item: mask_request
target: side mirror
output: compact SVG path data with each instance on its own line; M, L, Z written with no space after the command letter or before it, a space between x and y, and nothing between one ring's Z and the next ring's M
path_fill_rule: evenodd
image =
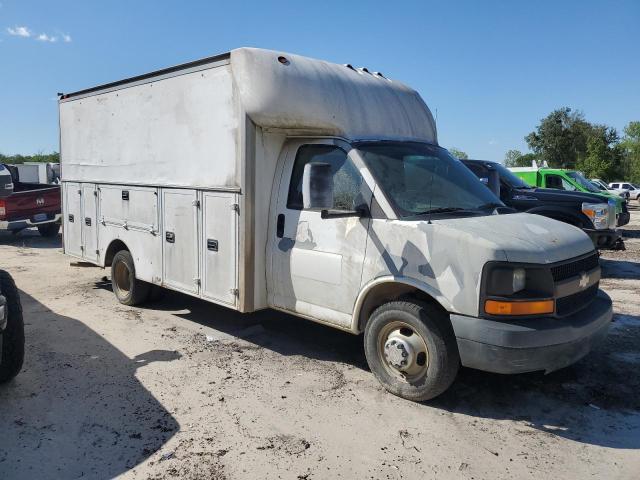
M333 206L333 180L331 172L331 167L328 163L312 162L305 165L303 173L302 195L303 197L303 208L311 210L320 210L331 209Z

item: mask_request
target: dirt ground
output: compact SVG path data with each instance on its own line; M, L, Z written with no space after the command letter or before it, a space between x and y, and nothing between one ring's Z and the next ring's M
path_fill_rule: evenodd
M12 273L21 292L26 322L27 354L24 370L14 381L0 387L0 479L104 479L120 476L133 479L253 479L398 478L529 479L640 478L640 208L625 229L627 251L603 253L603 288L614 298L616 315L608 338L600 348L574 366L548 375L536 374L504 376L463 369L452 388L436 400L422 404L408 402L386 393L367 369L360 338L275 312L244 316L174 292L141 309L118 305L100 268L70 265L70 259L62 255L59 240L45 240L33 232L0 235L0 266Z

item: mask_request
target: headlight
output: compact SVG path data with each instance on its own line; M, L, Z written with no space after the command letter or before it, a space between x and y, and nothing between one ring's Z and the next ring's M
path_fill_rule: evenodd
M512 285L514 294L515 293L525 289L526 272L524 268L517 268L513 270Z
M525 289L526 285L526 269L520 267L516 268L505 266L495 266L488 271L487 280L487 292L489 295L504 296L510 296Z
M596 229L609 229L609 208L607 204L582 203L582 213L586 215L592 222Z
M554 284L550 269L546 266L526 264L514 264L507 262L488 262L483 270L483 277L480 298L480 311L492 316L519 316L547 314L554 313Z

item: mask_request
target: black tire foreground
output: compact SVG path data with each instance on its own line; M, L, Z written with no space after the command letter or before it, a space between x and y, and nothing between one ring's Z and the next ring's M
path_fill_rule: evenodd
M460 366L460 359L454 334L448 316L434 305L411 299L406 301L396 301L385 304L375 310L365 328L364 341L365 353L369 366L376 377L389 392L408 400L421 401L432 399L447 390L454 381ZM409 325L424 339L428 350L429 363L426 375L413 383L405 381L391 374L385 366L379 347L378 335L387 323L399 320Z
M8 311L8 320L6 328L1 336L2 346L2 356L0 360L0 383L5 382L15 377L21 369L23 364L25 347L24 328L22 309L19 293L14 281L8 272L0 269L0 292L6 299Z
M37 228L41 236L50 238L51 237L56 237L59 233L61 227L61 223L51 223L37 226Z
M134 261L129 251L125 250L121 250L114 255L111 266L111 279L113 291L119 302L125 305L132 306L138 305L144 302L148 299L151 285L136 278Z

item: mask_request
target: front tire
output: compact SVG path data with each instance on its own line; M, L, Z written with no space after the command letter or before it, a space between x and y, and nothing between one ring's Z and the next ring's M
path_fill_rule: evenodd
M460 365L460 359L454 334L448 316L434 305L413 300L407 301L396 301L385 304L375 310L366 326L364 337L365 354L371 370L387 391L403 398L414 401L422 401L431 399L446 391L455 379Z
M48 223L50 224L38 225L37 228L41 236L49 238L56 237L59 233L61 227L61 223Z
M25 342L24 333L24 326L22 310L19 293L14 281L8 272L0 270L0 293L6 298L7 318L7 324L5 329L0 338L2 342L2 354L0 360L0 383L4 383L15 377L21 369L24 361Z
M136 277L134 261L129 251L125 250L121 250L114 255L111 266L111 279L113 292L120 303L130 306L138 305L144 302L148 297L150 288L150 284L137 279Z

